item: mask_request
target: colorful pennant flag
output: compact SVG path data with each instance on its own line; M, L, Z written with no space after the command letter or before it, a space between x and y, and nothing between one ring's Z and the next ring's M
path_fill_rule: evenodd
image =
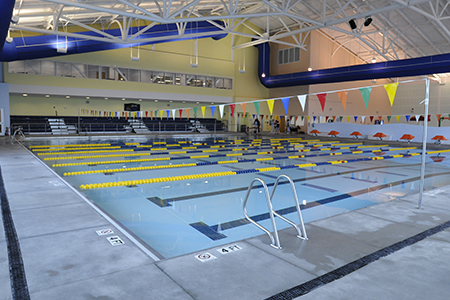
M396 116L396 119L398 123L399 121L401 116Z
M267 100L267 102L269 109L270 115L271 115L273 114L274 100Z
M410 119L410 115L406 115L405 118L406 116L406 120L408 123Z
M281 100L283 104L285 111L286 114L288 114L289 102L289 98L287 97L283 98Z
M372 88L373 87L368 87L364 88L361 88L359 89L362 95L366 108L367 110L368 106L368 105Z
M231 112L231 116L233 116L235 108L235 104L231 104L230 106Z
M194 112L194 117L197 118L197 112L198 108L196 107L193 108Z
M182 115L183 109L179 109L179 113L180 119L182 119Z
M391 117L392 116L387 116L388 123L389 121L390 123Z
M391 106L392 108L395 97L398 85L398 83L391 83L393 84L388 84L384 85L384 87L388 95Z
M219 107L220 117L223 118L224 109L224 105L219 105Z
M346 106L348 91L339 91L341 92L337 92L337 94L344 108L344 110L346 110Z
M205 118L205 112L206 108L207 107L203 106L201 108L202 113L202 117Z
M358 116L354 116L354 120L356 124L358 117Z
M256 114L259 115L260 101L253 102L254 105L256 110Z
M305 111L306 95L298 95L297 97L301 105L303 111Z
M240 103L242 109L245 116L246 110L247 103Z
M321 105L322 110L324 113L324 110L326 99L327 94L325 93L320 93L322 94L317 94L317 96Z
M190 108L186 108L187 119L189 120L189 114Z
M174 121L176 117L176 109L172 109L172 115Z
M215 106L211 106L212 117L214 117L215 113Z

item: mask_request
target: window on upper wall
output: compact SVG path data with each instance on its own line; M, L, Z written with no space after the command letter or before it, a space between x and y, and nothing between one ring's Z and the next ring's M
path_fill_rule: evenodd
M279 65L284 64L296 62L300 61L300 48L296 48L292 47L294 48L290 48L279 50L278 53L278 63Z

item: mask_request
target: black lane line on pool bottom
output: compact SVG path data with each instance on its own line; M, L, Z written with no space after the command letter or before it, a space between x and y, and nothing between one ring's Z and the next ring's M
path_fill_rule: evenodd
M8 199L6 193L2 176L1 167L0 170L0 187L1 209L6 240L8 253L10 277L12 299L17 300L26 300L30 298L21 252L18 238L13 221Z
M352 273L369 264L398 251L406 247L410 246L450 227L450 221L447 222L432 228L406 239L386 247L361 258L341 267L323 275L304 283L268 298L265 300L286 300L293 299L306 294L318 288Z

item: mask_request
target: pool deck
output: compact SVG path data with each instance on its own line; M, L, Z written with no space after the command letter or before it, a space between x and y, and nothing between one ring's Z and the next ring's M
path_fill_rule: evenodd
M123 232L118 229L28 151L17 143L11 145L7 139L0 139L0 165L7 197L19 243L29 292L31 299L172 299L206 299L296 299L298 290L311 291L298 299L448 299L450 270L450 228L439 231L407 246L396 247L392 254L386 255L352 272L347 269L356 264L349 264L383 249L382 253L388 253L387 247L450 221L450 185L423 193L423 209L417 209L418 195L412 195L396 200L306 224L309 241L299 240L292 229L280 231L280 239L283 250L271 248L267 234L225 246L237 245L243 249L222 254L215 248L155 262ZM7 243L3 222L0 222L0 300L13 299L11 291ZM118 236L126 243L112 247L107 236ZM207 253L217 258L201 262L195 256ZM333 281L326 277L338 268L341 278ZM115 234L100 236L95 231L111 228ZM318 284L322 279L331 283Z

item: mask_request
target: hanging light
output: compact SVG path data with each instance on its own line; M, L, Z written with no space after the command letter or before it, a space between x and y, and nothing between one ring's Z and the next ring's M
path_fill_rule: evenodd
M376 58L374 56L372 59L372 63L376 63Z
M307 69L309 72L312 71L311 65L310 67L307 68L309 69Z
M266 76L265 73L262 73L261 76L262 77L264 78Z
M354 30L357 28L356 19L352 19L348 21L348 23L351 29Z
M369 26L371 24L372 20L371 16L367 16L365 19L364 24L364 26Z

